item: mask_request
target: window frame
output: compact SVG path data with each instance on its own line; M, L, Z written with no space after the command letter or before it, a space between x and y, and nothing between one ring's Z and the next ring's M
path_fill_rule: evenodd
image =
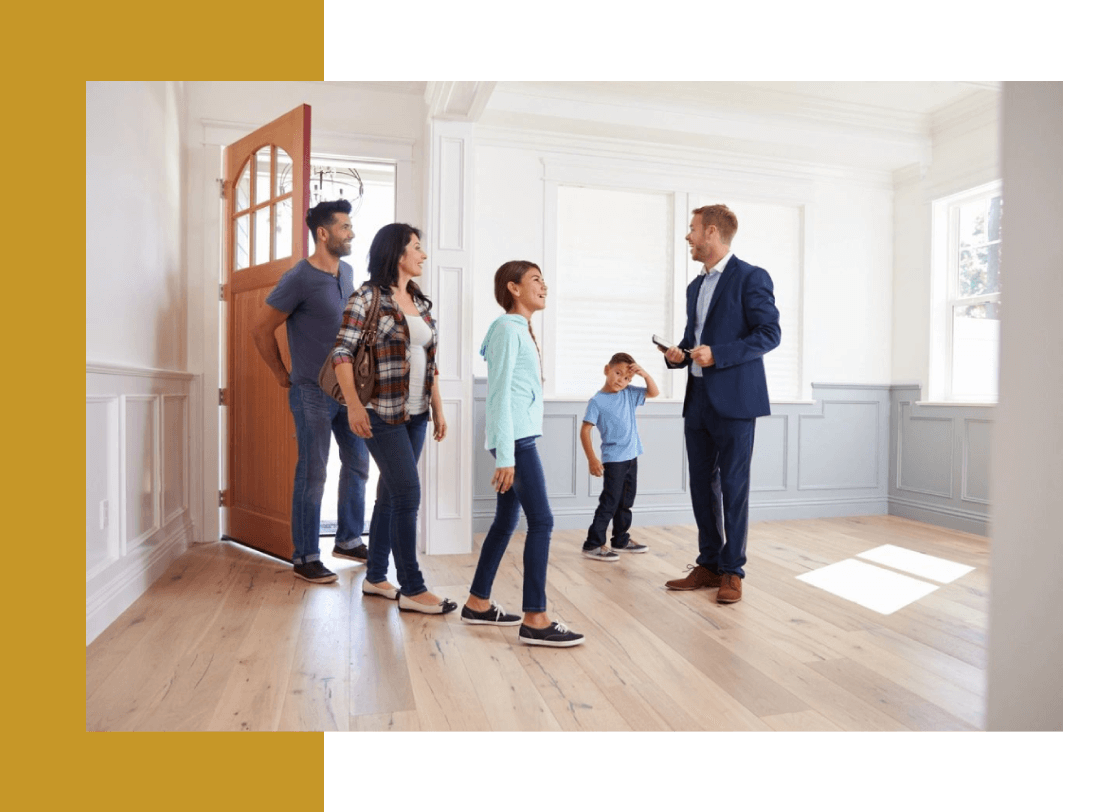
M1000 305L1001 291L967 296L959 295L960 210L965 206L976 201L1004 196L1000 179L934 200L932 285L929 386L931 399L951 403L997 404L999 392L983 397L972 394L958 395L953 388L955 359L954 312L956 307L992 303Z

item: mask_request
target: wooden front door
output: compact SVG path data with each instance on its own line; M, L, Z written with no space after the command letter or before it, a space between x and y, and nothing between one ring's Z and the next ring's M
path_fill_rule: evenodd
M227 450L226 537L287 561L292 558L291 513L292 489L297 452L287 390L279 386L254 345L249 329L270 291L286 271L307 255L308 231L305 221L308 197L311 107L304 104L229 146L225 153L225 205L228 323ZM281 326L277 335L280 350L290 367L285 327Z

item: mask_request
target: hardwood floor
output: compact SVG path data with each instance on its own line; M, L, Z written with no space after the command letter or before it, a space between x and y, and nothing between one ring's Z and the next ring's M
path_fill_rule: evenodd
M983 728L989 564L988 539L893 517L876 517L752 523L743 601L726 607L714 603L714 589L672 593L662 587L695 560L693 527L637 527L631 534L651 550L613 563L588 560L578 553L585 531L555 531L548 584L549 614L587 635L584 646L558 650L523 646L512 629L466 626L455 613L442 617L399 613L395 602L362 595L363 566L326 556L332 540L322 539L326 563L341 576L335 585L310 585L292 576L288 565L230 543L196 545L86 649L86 725L88 730L426 730L527 731L970 730ZM799 581L796 576L887 543L975 567L971 572L888 616ZM477 559L475 555L422 557L421 565L432 591L464 602ZM513 540L501 566L492 597L515 612L520 608L523 534Z

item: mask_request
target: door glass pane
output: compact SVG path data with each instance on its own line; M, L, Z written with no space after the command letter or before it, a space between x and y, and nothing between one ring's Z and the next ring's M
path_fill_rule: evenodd
M276 173L276 197L287 194L293 190L293 166L292 159L282 148L275 147Z
M239 212L250 206L251 186L251 157L238 180L235 189L235 204L234 211Z
M293 231L292 216L292 202L289 198L276 204L275 260L291 256Z
M265 146L256 152L256 195L255 204L257 205L270 200L271 172L271 154L273 147Z
M250 215L243 215L235 219L235 232L234 236L235 244L235 254L234 271L250 267Z
M255 265L263 264L270 261L271 221L271 206L261 207L255 214L256 220L256 236Z

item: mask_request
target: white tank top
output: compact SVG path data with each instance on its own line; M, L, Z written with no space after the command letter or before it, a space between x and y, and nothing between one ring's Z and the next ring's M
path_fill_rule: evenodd
M405 314L410 336L410 368L408 414L413 415L421 414L429 408L430 401L425 392L425 383L427 363L426 347L432 340L432 331L421 316Z

